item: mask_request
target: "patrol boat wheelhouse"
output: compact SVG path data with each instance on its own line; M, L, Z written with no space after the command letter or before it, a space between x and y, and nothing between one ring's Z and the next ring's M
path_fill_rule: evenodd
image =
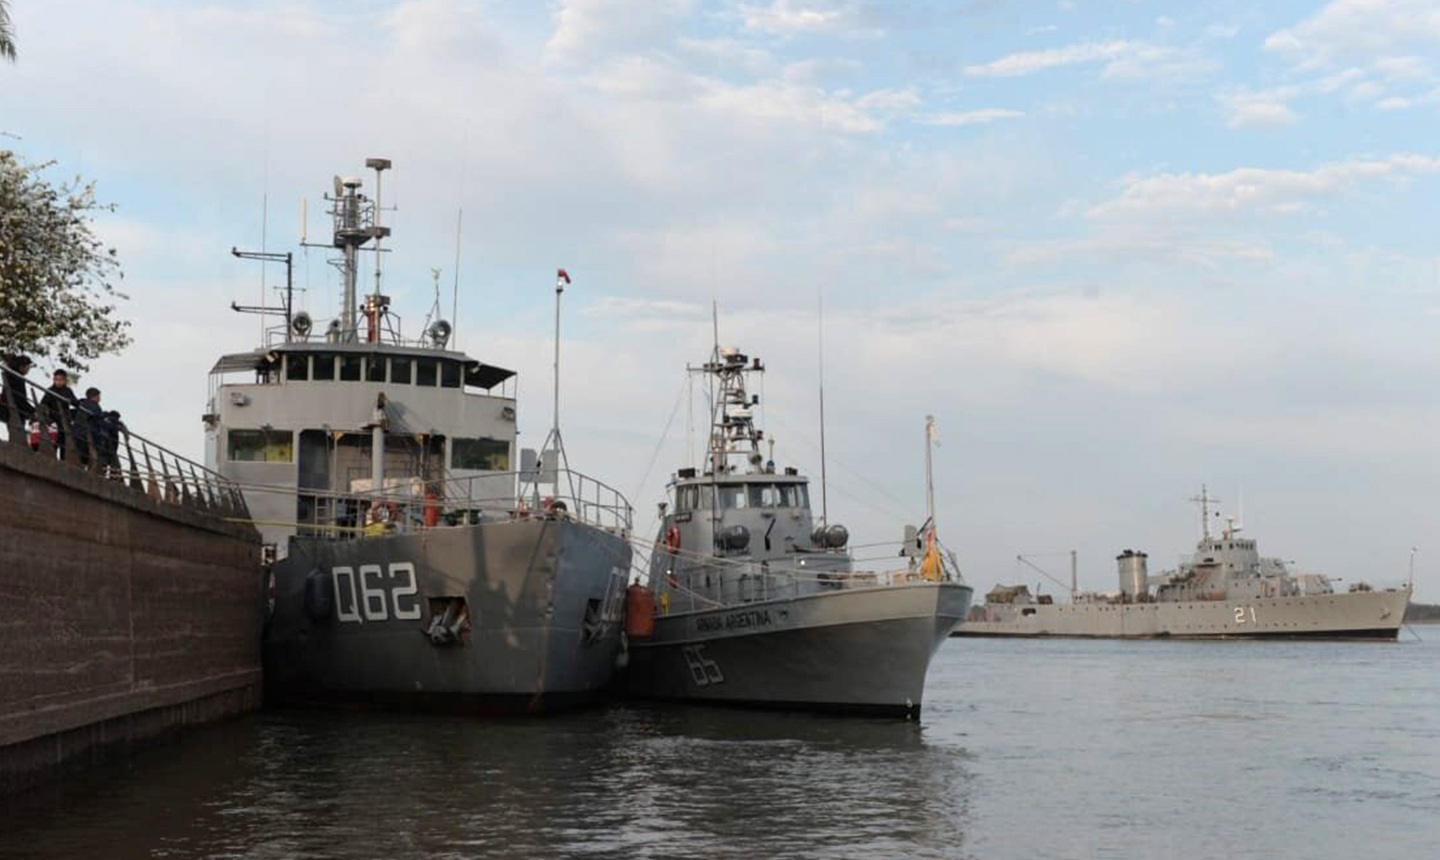
M779 472L760 455L763 436L752 415L759 397L747 394L746 376L763 372L763 363L733 349L717 349L702 371L712 377L715 394L705 469L681 468L671 483L649 569L649 589L632 584L627 604L628 690L643 697L729 704L919 717L928 663L968 608L972 591L941 558L931 517L924 528L924 552L912 527L905 543L906 569L883 572L854 571L845 527L816 521L810 508L807 479L791 467Z
M1241 535L1242 528L1231 517L1219 535L1212 534L1209 522L1214 500L1203 487L1200 495L1192 500L1200 504L1202 535L1191 558L1173 570L1149 575L1147 554L1127 549L1116 558L1119 590L1110 594L1074 593L1070 604L1056 604L1047 596L1031 595L1026 586L996 586L955 635L979 636L1057 636L1111 638L1248 638L1397 639L1410 595L1410 587L1375 589L1363 582L1353 583L1347 592L1337 593L1328 578L1319 574L1292 574L1284 559L1259 556L1256 540Z
M367 199L358 179L336 179L331 211L344 289L341 314L322 335L285 300L283 328L269 332L265 348L220 358L212 371L206 454L217 471L243 486L250 512L276 559L270 569L271 609L263 644L267 695L279 700L363 702L447 706L470 710L536 711L589 698L610 680L620 641L620 613L630 560L630 508L619 492L561 465L558 426L544 456L516 471L517 412L514 372L446 348L452 327L437 317L420 340L405 340L380 288L356 303L357 253L378 250L389 229L379 225L379 174L390 162L375 159L377 200Z

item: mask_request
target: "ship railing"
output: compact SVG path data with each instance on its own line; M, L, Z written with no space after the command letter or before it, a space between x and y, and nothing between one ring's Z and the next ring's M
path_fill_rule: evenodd
M93 415L55 397L47 401L48 391L1 363L0 374L4 384L0 392L0 433L8 445L59 461L68 467L98 475L164 504L178 506L230 519L247 520L250 514L239 485L195 462L129 429L114 412Z
M629 534L633 513L625 496L602 482L572 470L559 470L556 493L523 495L517 491L522 472L498 472L460 478L426 480L418 478L391 478L377 491L348 492L266 485L241 485L247 493L291 496L297 500L295 521L262 524L294 526L301 535L339 539L421 531L436 528L511 520L575 521L619 534Z
M663 582L651 582L651 588L672 595L667 602L670 611L690 611L743 605L766 600L801 597L847 590L876 589L910 586L933 582L922 574L918 565L886 570L858 570L828 569L803 563L827 558L825 554L801 555L789 563L774 560L730 559L682 549L672 551L662 546L643 548L674 560L672 567L659 569ZM947 570L940 582L961 582Z
M553 470L553 485L548 479L551 472L547 470L545 486L553 486L553 490L545 491L535 482L536 472L508 472L448 478L438 483L440 496L471 509L492 510L498 507L519 516L561 516L575 519L590 525L628 534L632 528L633 508L620 491L601 481L575 470L560 468ZM495 488L507 485L519 487L520 491L508 496L496 493Z

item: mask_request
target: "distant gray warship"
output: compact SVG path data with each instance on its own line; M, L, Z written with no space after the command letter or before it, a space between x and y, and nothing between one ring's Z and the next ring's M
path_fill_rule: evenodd
M629 692L642 697L801 709L919 716L928 663L969 606L972 591L942 561L931 520L907 538L907 568L881 573L853 571L845 527L813 522L807 480L791 467L779 472L761 456L763 432L754 425L753 410L759 399L746 394L746 374L763 372L763 364L733 349L718 349L702 370L714 380L713 418L704 473L681 468L670 486L670 502L661 506L661 525L649 565L649 588L632 584L627 609ZM915 534L924 534L923 551Z
M1239 528L1231 518L1219 536L1212 536L1209 525L1211 498L1203 488L1199 498L1203 534L1191 559L1172 571L1148 575L1146 553L1127 550L1117 558L1120 591L1110 594L1074 593L1070 604L1056 604L1047 596L1031 595L1026 586L998 586L987 595L985 606L975 608L955 635L983 636L1137 638L1251 638L1396 639L1411 592L1409 587L1376 590L1364 583L1354 583L1347 592L1337 593L1323 574L1291 575L1284 560L1259 556L1255 540L1241 537Z
M517 432L513 372L446 349L452 326L439 318L439 294L421 340L405 340L380 288L380 243L391 231L378 223L380 173L390 162L374 158L376 199L360 194L361 180L336 178L331 213L344 293L340 316L317 334L308 314L294 311L288 289L282 308L235 308L284 317L260 350L221 357L212 371L206 454L219 473L243 485L250 510L275 559L269 574L271 608L262 646L268 698L286 701L372 703L488 711L538 711L590 698L609 682L618 650L624 587L631 562L629 506L618 492L565 467L557 420L542 456L524 450L519 472L512 468ZM357 254L376 251L376 290L363 299L364 332L357 326ZM236 252L239 256L289 264L290 254ZM568 275L557 281L557 377L559 296Z

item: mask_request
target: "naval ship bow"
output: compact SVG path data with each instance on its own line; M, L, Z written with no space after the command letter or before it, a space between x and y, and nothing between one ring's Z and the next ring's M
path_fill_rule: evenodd
M703 470L680 468L670 483L649 565L648 587L632 584L627 601L628 690L639 697L721 704L919 717L929 661L968 608L972 591L941 558L932 518L922 530L908 529L903 570L855 571L845 527L814 520L807 478L791 466L779 471L761 449L768 441L754 419L759 396L748 393L746 377L764 372L764 364L735 349L717 347L700 372L710 377L713 394L711 426Z
M239 484L269 551L269 613L263 644L267 696L273 700L438 707L472 711L539 711L590 699L608 683L618 654L626 573L631 565L631 509L621 493L565 465L554 427L550 451L522 451L515 469L518 419L514 372L451 349L452 324L439 318L439 296L419 339L407 339L381 288L381 245L391 231L381 224L380 179L389 161L375 158L375 198L365 196L360 179L337 177L328 200L334 228L331 249L344 286L339 316L320 331L308 314L295 311L289 288L280 308L234 308L282 317L260 349L221 357L211 373L206 456L219 474ZM375 252L375 290L357 300L359 254ZM234 251L236 256L287 264L291 255Z

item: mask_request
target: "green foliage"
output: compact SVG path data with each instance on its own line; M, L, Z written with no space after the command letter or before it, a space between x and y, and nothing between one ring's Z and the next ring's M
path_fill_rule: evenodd
M92 228L92 213L113 208L96 203L93 183L78 179L54 187L40 175L54 163L26 164L12 151L0 150L0 352L52 357L62 365L80 370L88 369L87 361L124 348L131 342L126 332L130 322L115 318L115 301L128 298L114 287L122 275L115 249L104 246Z
M13 25L6 0L0 0L0 56L14 62L16 58L16 54Z

